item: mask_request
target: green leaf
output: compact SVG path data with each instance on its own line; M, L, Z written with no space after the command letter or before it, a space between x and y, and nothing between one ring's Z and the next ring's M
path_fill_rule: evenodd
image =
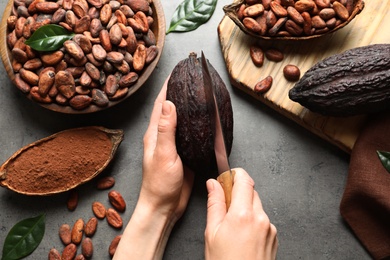
M377 151L378 156L382 164L389 173L390 173L390 152L381 151Z
M184 0L176 9L174 13L170 23L170 27L166 34L173 32L184 32L191 31L197 29L201 25L207 22L210 18L214 12L215 8L216 8L217 0Z
M38 215L39 216L22 220L13 226L7 235L4 242L3 249L2 260L11 260L20 259L30 254L37 248L41 241L44 235L45 229L45 214Z
M64 27L57 25L53 24L49 24L43 26L39 28L32 34L30 38L25 41L25 43L35 50L40 51L54 51L60 49L65 41L71 39L75 33L68 32Z

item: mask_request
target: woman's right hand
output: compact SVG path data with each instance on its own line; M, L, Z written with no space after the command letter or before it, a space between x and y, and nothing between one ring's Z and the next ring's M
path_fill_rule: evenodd
M234 181L231 204L228 212L226 209L225 199L223 189L219 182L214 179L208 180L206 184L208 192L207 213L207 223L205 233L205 259L275 259L278 247L277 232L276 228L270 221L263 209L261 201L258 194L254 189L254 181L245 170L237 167Z

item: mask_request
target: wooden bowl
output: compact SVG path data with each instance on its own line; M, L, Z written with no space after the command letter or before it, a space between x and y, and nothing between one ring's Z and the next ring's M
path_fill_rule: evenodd
M136 83L130 87L126 96L118 100L112 101L110 100L108 105L104 107L100 107L93 104L89 105L87 108L80 110L75 109L68 105L64 106L56 103L52 103L46 104L38 102L37 103L41 106L53 111L69 114L86 114L106 109L115 105L121 102L129 97L142 87L154 70L159 61L164 46L165 40L166 23L163 9L160 0L153 0L151 6L153 13L153 17L154 21L151 29L155 35L156 39L156 45L159 51L155 59L146 67L142 70ZM9 77L15 85L15 74L12 67L12 55L7 43L7 20L11 13L13 6L13 0L9 0L7 5L4 11L0 26L0 52L3 63ZM26 94L27 98L35 102L29 94Z
M245 4L246 0L236 0L232 4L224 6L223 9L226 15L245 33L259 39L268 40L304 40L316 38L328 34L332 33L342 28L352 21L364 8L364 2L361 0L352 0L353 7L348 19L338 25L332 29L324 33L318 34L314 34L309 36L305 35L299 36L271 36L266 34L262 35L253 31L248 29L243 23L239 17L238 12L242 4Z

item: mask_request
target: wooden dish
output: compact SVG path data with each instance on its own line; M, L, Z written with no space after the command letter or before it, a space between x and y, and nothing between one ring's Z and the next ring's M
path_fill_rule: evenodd
M242 4L246 2L245 0L238 0L229 5L224 6L223 9L226 15L245 33L252 36L260 39L269 40L304 40L316 38L320 37L324 35L332 33L344 27L350 22L363 10L364 6L364 2L361 0L353 0L353 9L348 19L331 30L330 30L325 33L320 34L316 34L309 36L275 36L261 35L252 31L245 27L242 21L238 18L237 12Z
M77 187L93 179L101 173L109 164L112 160L118 148L124 137L123 130L117 129L109 129L98 126L89 126L64 130L34 142L23 147L13 154L4 164L0 166L0 186L21 194L28 195L43 196L56 194L68 191ZM93 150L93 155L87 155L79 150L80 145L89 149ZM42 157L42 153L49 153L53 159ZM59 144L64 141L70 144L65 148ZM99 153L98 149L109 149L109 151ZM107 145L105 141L101 143L101 140L108 140L111 145ZM27 153L30 160L24 160ZM28 162L21 167L21 162ZM88 165L92 165L96 168L91 169Z
M91 113L103 110L113 106L123 101L129 97L142 87L154 70L159 61L164 46L165 40L166 23L163 9L160 0L153 0L152 5L154 23L151 29L155 35L156 39L156 45L159 51L156 58L142 71L136 83L129 88L127 95L119 100L110 101L108 105L104 107L100 107L93 104L82 110L77 110L68 105L69 106L64 106L54 103L47 104L36 102L41 106L53 111L69 114L84 114ZM0 26L0 52L3 63L9 77L15 85L15 75L12 66L12 56L11 51L8 47L7 42L7 19L10 15L13 7L13 0L10 0L7 5L4 11ZM28 93L27 98L35 102Z

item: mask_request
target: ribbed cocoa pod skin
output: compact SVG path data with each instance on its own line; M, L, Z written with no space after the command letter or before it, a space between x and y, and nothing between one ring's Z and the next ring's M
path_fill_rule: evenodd
M190 53L189 57L179 62L173 70L168 82L167 93L167 99L173 102L176 105L177 117L176 142L177 150L184 164L197 173L205 176L216 169L216 165L212 130L210 124L210 113L206 102L201 59L194 53ZM207 60L209 67L210 75L216 87L216 96L220 113L222 127L224 132L227 151L229 156L232 147L233 139L233 112L231 102L230 95L223 81L217 72Z
M341 117L372 113L384 110L390 108L390 44L373 44L348 50L342 53L333 55L319 62L309 69L297 83L289 92L290 99L299 103L310 110L324 115Z

